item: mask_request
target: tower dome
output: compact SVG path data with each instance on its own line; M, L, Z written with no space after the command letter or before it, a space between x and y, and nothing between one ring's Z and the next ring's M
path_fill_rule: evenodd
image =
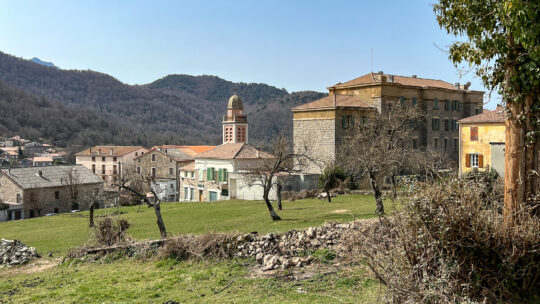
M231 96L228 102L228 106L227 109L230 110L236 109L241 110L243 110L243 103L240 97L236 95L236 93L232 96Z

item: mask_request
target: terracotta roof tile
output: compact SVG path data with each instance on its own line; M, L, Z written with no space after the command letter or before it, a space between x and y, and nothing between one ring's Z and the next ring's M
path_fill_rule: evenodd
M363 85L376 84L380 84L382 78L387 83L395 83L407 86L430 87L441 88L453 90L458 90L453 84L440 80L423 78L384 74L373 73L370 73L344 83L339 83L331 87L341 88L345 87ZM391 81L391 77L393 77L393 82Z
M485 123L504 123L505 119L505 111L503 107L502 106L498 106L495 110L489 111L491 110L484 110L484 112L480 114L472 116L459 120L458 123L462 124Z
M226 143L228 144L223 144L213 149L198 155L194 158L228 159L246 159L269 158L274 158L271 154L261 151L247 144L243 143Z
M101 155L122 156L129 153L141 148L145 148L141 146L94 146L94 147L84 150L78 153L75 154L78 156L84 156ZM100 148L102 153L98 153ZM112 149L112 154L111 152Z
M359 108L374 109L370 104L359 97L354 95L347 95L337 94L335 95L330 95L312 102L301 105L294 108L293 107L293 111L306 110L317 109L334 108L334 106L338 107L349 108Z

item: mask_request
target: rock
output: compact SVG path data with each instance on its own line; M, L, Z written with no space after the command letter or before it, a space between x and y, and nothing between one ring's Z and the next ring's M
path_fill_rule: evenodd
M264 256L262 253L258 253L256 256L256 260L258 264L263 264L263 260Z
M29 247L25 244L17 240L10 240L0 239L0 265L15 265L24 264L33 258L39 258L40 256L34 247Z
M313 227L309 227L306 231L306 234L308 238L312 239L314 238L316 234L315 233L315 229Z

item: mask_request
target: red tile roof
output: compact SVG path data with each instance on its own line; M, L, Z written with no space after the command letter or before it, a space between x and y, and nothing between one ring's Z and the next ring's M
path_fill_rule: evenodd
M445 81L440 80L423 78L402 76L385 74L373 73L369 73L362 76L344 83L338 83L331 87L340 88L355 86L374 84L379 84L383 82L388 83L395 83L407 86L426 87L431 87L448 89L453 90L458 90L454 85ZM393 82L391 79L393 76Z
M365 101L359 97L354 95L347 95L338 94L334 95L330 95L315 101L298 106L293 108L293 111L310 110L315 109L340 108L358 108L373 109L372 105Z
M463 124L487 123L504 123L505 119L505 111L503 107L502 106L498 106L495 110L484 110L484 112L480 114L462 119L458 121L458 123Z
M224 159L267 159L275 157L268 153L259 150L247 144L243 143L226 143L228 144L223 144L213 149L200 154L195 157L196 158Z

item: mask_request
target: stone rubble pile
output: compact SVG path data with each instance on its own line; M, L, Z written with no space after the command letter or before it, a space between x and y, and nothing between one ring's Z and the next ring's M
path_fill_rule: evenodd
M317 250L326 248L339 251L339 245L341 240L344 235L359 229L365 226L365 221L357 221L343 224L336 223L332 223L317 227L310 227L305 230L291 230L283 234L276 234L270 233L265 235L249 234L241 235L237 237L236 242L238 251L236 256L243 257L250 257L255 256L257 261L262 267L263 271L270 270L274 270L279 268L284 269L295 266L300 267L310 264L314 259L310 256L305 257L305 255Z
M34 247L29 247L25 244L17 240L7 240L2 238L0 241L0 266L11 265L17 265L24 264L34 258L39 258L40 256Z

